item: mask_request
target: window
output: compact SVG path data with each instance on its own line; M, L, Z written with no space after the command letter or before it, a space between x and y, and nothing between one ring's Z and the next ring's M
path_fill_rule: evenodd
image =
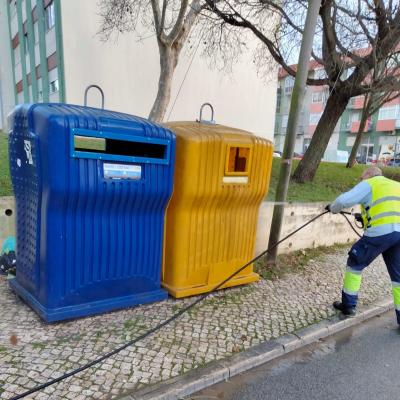
M400 117L399 112L399 106L397 105L392 105L394 106L389 106L383 107L379 110L379 114L378 119L381 120L387 120L396 119Z
M53 28L55 24L55 10L54 1L51 1L47 7L45 9L45 15L46 29L47 31Z
M11 12L10 15L11 13L11 18L13 18L15 16L16 12L17 0L15 0L11 2L10 7Z
M286 129L287 127L287 122L289 118L289 116L287 115L283 115L282 118L282 129Z
M292 92L294 84L294 77L290 76L287 76L285 79L285 92L286 94L290 94Z
M39 41L39 38L38 23L36 23L38 22L34 23L34 39L36 45Z
M322 114L323 113L311 113L310 116L309 121L310 125L317 125L319 121Z
M317 92L314 92L312 95L312 102L315 103L319 103L323 101L323 92L321 91Z
M351 122L359 122L360 120L360 112L353 112L351 115Z
M280 113L281 105L281 88L278 88L277 91L277 96L276 109L276 113Z
M288 87L293 87L294 83L294 77L290 76L287 76L285 79L285 88Z
M59 91L59 82L57 78L56 80L52 81L51 80L50 87L50 93L55 93Z
M350 113L347 117L347 120L343 119L344 124L345 128L346 129L350 129L351 123L351 118Z
M15 65L18 65L19 64L21 60L20 55L20 50L19 46L17 47L13 50L14 52Z
M28 54L29 48L28 39L28 35L26 32L24 35L24 50L25 54Z

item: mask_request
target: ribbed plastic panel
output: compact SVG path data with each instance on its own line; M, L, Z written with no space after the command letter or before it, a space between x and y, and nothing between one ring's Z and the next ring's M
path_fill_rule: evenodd
M14 177L13 182L16 201L17 211L16 227L18 247L17 251L18 259L18 269L25 284L33 291L38 282L38 272L37 268L39 260L40 246L38 241L40 229L40 221L38 217L40 206L40 193L38 172L34 165L37 165L39 161L37 155L37 141L30 135L28 127L28 120L26 114L16 114L12 120L13 131L9 138L9 154L11 175ZM30 151L32 164L30 164L25 151ZM31 149L25 149L26 143L30 143Z
M11 171L17 206L17 278L11 284L48 321L76 317L164 298L166 294L160 287L160 282L165 208L172 192L175 151L175 137L170 131L140 118L115 112L62 104L22 106L14 111L12 131L10 137ZM113 138L117 143L138 146L164 142L166 150L162 160L148 157L137 157L137 151L132 147L136 157L131 157L125 148L122 156L108 152L74 152L74 133L105 138ZM110 178L105 176L106 164L116 168L139 168L140 176L133 179ZM28 163L22 140L28 135L31 139L35 156L28 168L31 175L23 173L17 162L18 158ZM29 122L20 132L15 123L22 118Z
M164 265L163 270L163 284L174 297L181 297L206 292L221 282L242 265L253 258L259 206L267 192L271 168L273 148L270 142L244 131L219 125L212 125L189 122L177 122L165 124L177 135L177 153L174 192L167 211ZM236 149L248 149L248 171L227 173L229 161L228 153L232 147ZM258 275L253 272L253 267L249 266L236 277L227 283L224 287L247 283L258 279Z

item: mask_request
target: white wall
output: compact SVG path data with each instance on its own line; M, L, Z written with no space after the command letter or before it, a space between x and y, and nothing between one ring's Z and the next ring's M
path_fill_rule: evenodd
M341 215L326 214L316 221L305 228L283 243L279 247L279 253L288 253L296 250L321 246L329 246L340 243L340 244L351 243L358 238L347 224ZM326 203L292 203L285 206L281 237L285 236L299 227L323 211ZM255 249L255 254L258 255L267 248L273 210L273 202L263 202L260 208L257 229ZM15 234L15 206L13 197L0 197L0 248L7 236ZM6 215L5 210L10 209L14 212L11 217ZM349 219L353 222L353 217Z
M98 84L104 89L107 108L147 117L156 94L159 66L157 42L154 37L138 42L135 34L127 34L120 36L117 42L113 41L102 43L97 33L100 27L100 18L97 14L97 0L61 0L63 32L66 98L69 103L82 104L85 87L91 84ZM198 51L169 120L195 120L198 116L200 104L211 101L215 109L215 118L217 122L248 130L273 140L276 93L276 79L267 83L258 76L249 54L234 69L232 74L211 70L204 59L203 60ZM170 106L171 107L189 65L190 57L184 50L175 75ZM94 94L89 97L90 105L98 106L100 102L98 95ZM270 75L275 78L278 74L273 71Z
M278 253L287 253L297 250L322 246L331 246L335 244L353 243L358 238L341 215L328 213L303 229L279 246ZM323 212L327 203L316 202L314 203L291 203L285 206L282 227L281 238L292 232L319 214ZM255 253L257 255L263 252L268 246L268 240L271 226L274 202L263 202L260 208L257 229ZM358 206L354 211L359 212ZM353 217L349 218L353 223ZM363 232L359 230L360 234Z
M5 1L0 3L0 129L6 129L6 122L8 113L10 112L14 105L14 94L12 69L10 50L10 43L7 18L6 3Z

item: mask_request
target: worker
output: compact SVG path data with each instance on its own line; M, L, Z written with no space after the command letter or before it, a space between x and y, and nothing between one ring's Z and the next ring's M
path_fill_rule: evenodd
M365 170L361 177L361 182L348 192L342 194L331 204L325 208L334 214L360 203L362 212L358 215L358 219L363 222L364 234L352 247L349 251L342 292L342 301L333 302L333 307L349 317L355 314L359 291L362 279L361 275L363 270L377 257L382 254L392 282L392 290L397 320L400 328L400 183L384 177L380 168L374 166Z

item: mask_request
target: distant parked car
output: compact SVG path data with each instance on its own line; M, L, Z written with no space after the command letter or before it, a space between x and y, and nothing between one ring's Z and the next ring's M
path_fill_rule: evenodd
M358 164L366 164L366 161L365 156L361 157L363 156L359 156L355 158L357 159L356 160Z
M397 158L393 159L393 158L388 161L386 165L389 166L396 167L400 167L400 155L399 158Z
M282 152L278 151L274 151L273 153L273 157L281 158L282 156Z
M293 156L294 159L302 159L304 155L304 154L299 153L295 152Z

